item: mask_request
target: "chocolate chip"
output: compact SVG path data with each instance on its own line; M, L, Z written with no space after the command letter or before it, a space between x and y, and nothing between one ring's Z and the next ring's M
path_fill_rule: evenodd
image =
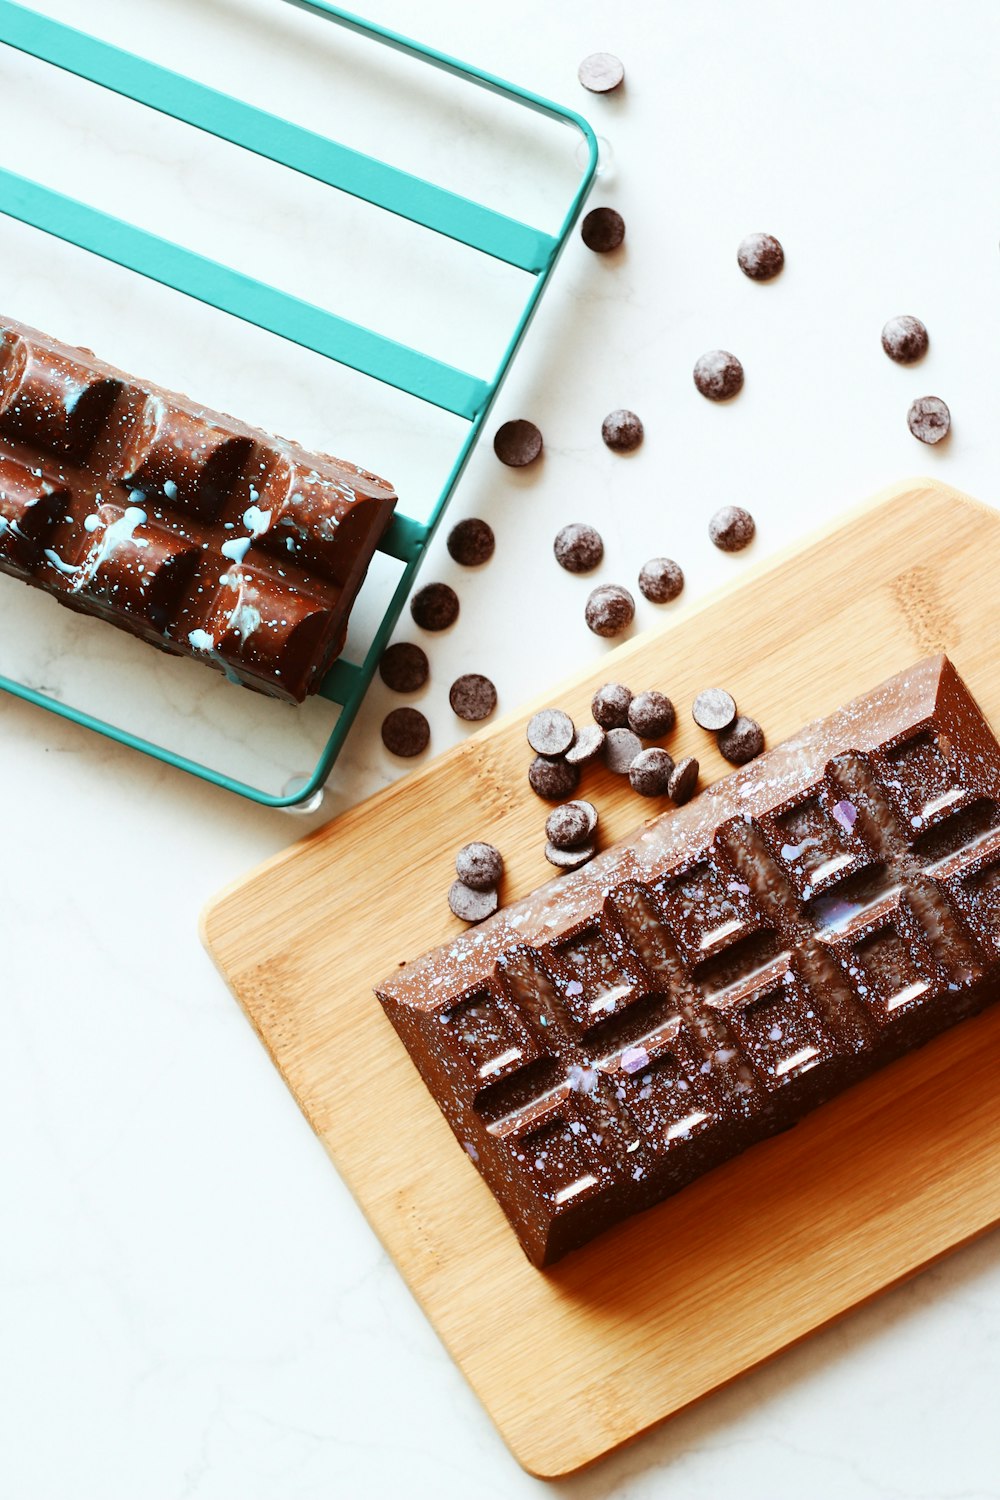
M565 753L565 760L572 765L583 765L597 758L603 748L605 737L604 730L596 723L577 730L573 743Z
M495 913L499 904L497 892L493 889L483 891L473 890L459 880L453 883L448 893L448 905L453 914L462 921L472 924L482 921Z
M588 844L569 850L562 849L548 841L545 846L545 857L553 865L561 869L574 870L579 868L593 857L597 847L593 844Z
M592 803L584 800L577 800L565 803L554 809L546 819L545 830L548 841L560 849L572 849L589 840L595 831L598 820L597 810Z
M704 354L696 363L693 373L694 382L699 392L708 399L718 402L729 400L741 390L744 382L743 368L739 360L728 351L716 350Z
M659 604L670 602L680 594L684 585L684 578L682 570L676 562L668 558L663 557L652 559L643 565L638 578L638 586L644 597L652 602Z
M696 790L699 773L699 763L694 757L686 757L677 762L669 778L667 790L670 797L679 806L689 801Z
M673 728L676 717L674 707L670 699L659 691L649 690L636 695L632 700L628 713L628 724L633 731L644 739L659 739Z
M604 552L603 540L597 530L586 523L573 523L562 528L555 538L553 549L557 562L567 571L577 574L590 571L601 562Z
M585 88L594 93L606 93L618 89L624 78L624 65L615 55L605 52L597 52L584 58L578 69L578 79Z
M498 885L504 873L504 862L500 851L490 843L482 841L473 841L461 848L456 856L455 867L459 880L472 889L478 891L490 890Z
M569 715L559 709L543 709L532 716L527 726L527 739L530 746L537 754L551 758L560 756L572 745L575 734L575 727Z
M571 796L578 786L580 774L578 767L567 763L564 759L551 759L538 754L529 767L528 776L529 784L535 793L546 800L555 801L562 801Z
M623 242L625 235L625 224L621 215L611 207L603 206L592 210L585 216L581 228L581 235L586 247L597 253L606 253L617 249Z
M453 624L459 613L459 602L457 594L449 585L442 583L431 583L418 590L410 600L411 616L420 628L434 632L445 630Z
M758 281L767 281L779 274L784 264L784 253L781 244L775 237L765 233L754 233L747 236L741 241L737 253L738 263L745 276Z
M405 642L397 642L386 648L382 655L379 665L380 676L387 687L396 692L403 693L415 692L425 685L429 676L429 663L426 653L416 644Z
M629 688L619 683L607 683L597 690L592 700L592 713L596 722L605 730L625 727L628 722L628 712L632 699L632 694Z
M384 745L394 755L409 758L419 755L426 749L430 738L430 726L424 714L412 707L400 707L391 711L383 720L381 734Z
M496 688L490 679L480 674L471 673L460 676L452 685L449 695L449 702L456 715L462 719L471 722L476 722L486 719L495 709L497 701Z
M942 399L928 395L913 402L908 411L908 423L911 433L923 443L931 445L937 444L949 434L951 420L949 408Z
M667 793L670 777L674 769L674 761L667 751L660 748L654 747L641 751L632 762L628 771L630 783L633 789L642 796L650 797L661 796Z
M755 522L751 514L740 506L725 506L715 512L709 522L709 536L714 545L722 551L735 552L743 549L752 541L755 534Z
M736 718L737 706L732 696L725 690L713 687L702 691L696 697L692 705L692 717L698 726L710 732L717 732L728 728Z
M764 748L764 735L761 727L755 720L739 714L730 727L718 734L718 745L721 753L726 760L735 765L742 765L756 757Z
M606 416L602 425L602 438L608 448L617 452L631 452L641 445L644 435L644 428L641 419L632 411L625 409L618 409Z
M929 337L925 325L918 319L910 315L902 315L891 319L884 325L881 336L882 347L887 355L897 363L910 364L922 359L929 347Z
M492 528L483 520L476 518L466 518L456 524L449 533L446 544L449 554L455 562L466 567L474 567L482 565L492 557L495 549L495 538Z
M614 637L627 629L634 621L635 607L633 596L621 586L608 584L599 586L590 593L585 608L586 623L592 632L606 638Z
M516 467L527 466L536 460L541 453L543 445L542 435L536 424L524 419L516 419L504 423L497 431L494 438L494 450L497 457L507 466Z
M615 728L607 731L604 748L604 761L608 769L617 775L627 775L632 763L643 750L642 744L638 737L630 728Z

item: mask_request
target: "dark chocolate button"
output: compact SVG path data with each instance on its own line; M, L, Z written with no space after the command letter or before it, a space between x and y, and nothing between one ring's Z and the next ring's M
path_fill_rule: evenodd
M529 783L533 791L542 798L553 801L562 801L572 796L578 787L580 774L578 767L568 763L563 759L551 759L538 754L529 767L528 776Z
M561 849L572 849L590 840L597 826L598 814L593 804L584 800L577 800L562 804L550 813L545 824L546 835L550 843Z
M684 578L682 570L676 562L668 558L662 557L649 560L641 569L638 580L638 586L644 597L654 603L659 604L670 602L680 594L684 585Z
M458 879L473 890L482 891L497 887L504 873L504 863L500 851L490 843L482 841L473 841L461 848L456 856L455 867Z
M607 253L620 247L625 237L625 224L621 215L611 207L601 206L592 210L585 216L581 228L581 235L586 247L597 253Z
M450 532L447 539L447 549L453 560L463 566L474 567L482 565L492 557L495 549L495 538L492 528L483 520L476 518L467 518L457 523Z
M421 754L427 747L430 737L429 723L423 713L412 707L400 707L391 711L382 722L381 734L384 745L392 753L401 757L410 758Z
M745 764L761 753L764 748L764 735L761 727L755 720L739 714L730 727L718 734L718 745L721 753L726 760L735 765Z
M392 691L403 693L415 692L425 685L429 676L429 663L426 653L418 645L407 642L396 642L385 649L380 660L379 671L383 681Z
M615 55L605 52L596 52L585 57L578 67L578 79L585 88L594 93L606 93L618 89L624 78L624 65Z
M449 585L442 583L431 583L418 590L410 600L411 616L419 627L428 631L437 632L449 628L457 619L460 607L457 594Z
M471 924L477 923L496 913L499 903L496 889L482 891L474 890L459 880L453 883L448 893L448 905L453 914L462 921Z
M669 779L667 789L669 797L679 806L689 801L696 790L699 773L699 763L694 757L685 757L676 763Z
M725 690L713 687L702 691L696 697L692 705L692 716L696 724L707 731L716 732L726 729L733 723L737 713L737 705L732 696Z
M572 745L575 734L575 727L569 715L559 709L543 709L532 716L527 726L527 739L530 746L538 754L550 758L560 756Z
M748 278L759 281L767 281L778 275L784 264L784 253L781 244L774 236L764 233L753 233L743 238L738 248L737 257L740 268Z
M667 793L671 775L674 770L674 761L667 751L657 747L641 750L632 762L628 771L630 783L633 789L642 796L651 797L663 796Z
M744 372L740 361L731 353L721 350L714 350L703 355L696 363L693 373L694 382L699 392L708 399L718 402L729 400L741 391L744 381Z
M621 586L608 584L599 586L590 593L585 608L586 623L592 632L606 638L611 638L627 630L634 620L635 606L633 596Z
M562 849L548 841L545 846L545 857L552 865L565 870L573 870L579 868L593 857L596 850L595 844L587 844L568 850Z
M608 448L617 452L631 452L641 445L644 435L643 423L636 413L626 409L618 409L606 416L602 425L602 438Z
M628 712L633 693L622 683L607 683L597 690L592 700L592 713L596 723L605 730L626 727L628 722Z
M932 395L915 400L910 407L907 418L910 432L924 444L934 445L943 440L949 433L951 420L949 409L943 400Z
M604 552L603 540L597 530L586 523L573 523L562 528L555 538L553 549L557 562L567 571L577 574L591 571L601 562Z
M452 685L449 695L450 705L457 716L469 722L476 722L486 719L495 709L497 701L496 688L490 679L480 674L471 673L460 676Z
M637 695L633 698L628 711L628 724L633 731L644 739L658 739L667 734L673 728L676 717L674 707L670 699L657 690L648 690Z
M743 549L752 541L755 534L755 522L751 514L740 506L725 506L716 511L710 519L708 528L710 539L716 547L725 552L735 552Z
M510 467L524 467L535 461L540 455L543 445L542 435L536 424L524 419L516 419L504 423L497 431L494 438L494 452L501 462Z
M882 347L887 355L896 362L904 364L911 364L923 358L929 348L929 339L926 327L919 319L910 315L902 315L891 319L884 325L881 336Z
M572 765L583 765L597 758L602 751L605 737L604 730L597 724L584 726L576 731L573 743L565 753L565 760Z
M642 744L638 737L630 728L616 728L607 731L604 747L604 760L608 769L617 775L627 775L632 763L643 750Z

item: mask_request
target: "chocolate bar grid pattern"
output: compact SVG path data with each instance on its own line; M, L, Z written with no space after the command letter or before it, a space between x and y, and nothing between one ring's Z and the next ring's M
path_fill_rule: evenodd
M522 946L503 954L490 981L449 999L428 1019L445 1031L450 1085L469 1130L465 1148L515 1187L526 1208L514 1225L536 1263L551 1261L607 1223L656 1202L744 1147L786 1125L833 1093L982 1003L980 980L1000 961L1000 810L994 800L956 783L948 738L931 725L864 757L851 751L835 758L793 804L749 821L731 820L717 831L713 844L654 882L628 881L611 888L601 914L537 948Z
M15 323L0 324L0 568L46 590L68 607L99 616L170 651L204 659L235 681L297 702L314 689L343 646L350 608L396 500L390 486L364 470L316 455L150 386Z

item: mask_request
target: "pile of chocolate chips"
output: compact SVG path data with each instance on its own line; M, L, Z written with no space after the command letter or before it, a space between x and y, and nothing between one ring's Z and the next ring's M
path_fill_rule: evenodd
M457 878L449 890L448 903L453 915L470 924L482 921L497 910L499 904L498 887L504 871L504 862L499 850L488 842L476 841L465 845L458 852L455 863Z

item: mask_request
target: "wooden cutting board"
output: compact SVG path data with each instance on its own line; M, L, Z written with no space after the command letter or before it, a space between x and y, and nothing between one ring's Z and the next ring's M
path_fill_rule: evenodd
M455 850L472 837L495 841L508 861L504 899L515 899L552 875L541 853L545 807L527 790L524 724L542 700L498 721L264 865L211 902L203 918L203 939L323 1143L440 1335L521 1463L539 1476L558 1476L585 1464L1000 1220L1000 1113L996 1085L1000 1006L959 1027L663 1204L541 1273L528 1264L488 1190L451 1134L372 994L372 984L396 965L460 930L444 904ZM682 709L671 753L698 755L707 781L728 769L685 710L699 688L724 683L776 742L927 653L947 650L995 728L999 728L1000 516L938 483L915 481L899 486L803 547L747 574L738 586L674 617L668 628L635 638L545 696L585 723L592 691L605 680L665 688ZM581 792L599 804L605 843L628 832L650 809L604 769L586 772Z

